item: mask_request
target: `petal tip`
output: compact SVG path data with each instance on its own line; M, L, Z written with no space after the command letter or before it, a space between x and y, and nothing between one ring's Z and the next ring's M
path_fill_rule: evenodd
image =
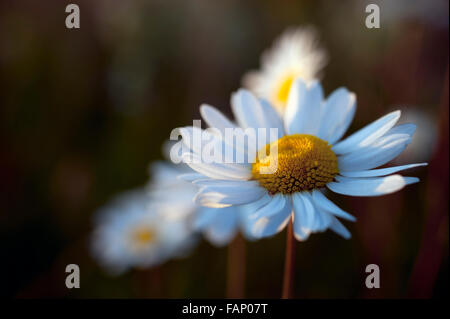
M414 184L419 182L421 180L417 177L404 177L405 181L405 185L409 185Z

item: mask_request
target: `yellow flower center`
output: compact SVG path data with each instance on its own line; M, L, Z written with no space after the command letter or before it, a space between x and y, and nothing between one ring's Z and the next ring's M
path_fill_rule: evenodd
M132 239L135 244L139 246L144 246L152 242L156 239L156 234L154 230L148 227L137 227L132 233Z
M339 171L338 166L337 157L331 149L331 145L317 137L311 135L301 134L293 134L295 135L285 136L274 142L276 145L268 144L258 152L267 154L265 159L260 161L261 156L259 156L254 164L252 164L252 175L253 179L258 181L260 185L268 190L270 194L274 194L278 193L289 194L310 190L323 187L328 183L332 181ZM277 169L274 173L266 174L261 174L264 170L263 168L273 164L277 165ZM275 146L278 148L278 152L274 152L270 153L270 148Z
M288 95L294 79L294 75L287 75L280 83L280 85L277 91L276 97L279 102L283 105L287 104Z

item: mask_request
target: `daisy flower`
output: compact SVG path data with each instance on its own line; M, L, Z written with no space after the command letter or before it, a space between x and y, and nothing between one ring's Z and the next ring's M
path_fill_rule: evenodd
M342 139L354 116L356 108L356 96L343 87L336 90L325 100L321 85L317 81L307 84L301 79L296 79L292 85L284 115L280 117L270 105L243 89L232 95L231 106L238 125L233 123L213 107L205 105L201 106L202 117L210 127L214 127L220 132L229 127L278 129L279 135L267 137L266 146L262 147L257 157L245 163L232 163L228 161L200 162L202 148L191 142L198 129L203 134L209 133L196 127L178 128L184 146L183 157L186 163L200 174L194 181L200 188L195 198L196 202L204 206L215 207L226 207L251 203L255 209L249 217L252 222L252 234L258 238L274 235L282 230L292 218L294 234L297 240L306 240L311 233L324 231L328 228L345 238L351 238L350 233L337 218L355 221L354 217L337 206L324 195L325 188L340 194L355 196L378 196L393 193L410 184L418 182L418 178L400 176L395 172L427 164L413 164L376 169L392 160L402 152L411 141L415 128L413 124L395 125L400 117L400 110L388 114L347 137ZM243 144L230 143L220 134L209 134L225 147L233 147L236 154L248 151ZM261 174L261 168L274 162L277 168L273 173ZM264 161L259 160L261 152L266 153L271 146L276 147L278 151L267 156Z
M327 61L327 55L325 51L319 47L316 33L312 26L308 28L291 28L284 32L275 42L272 48L262 54L261 61L261 70L248 72L243 78L243 86L251 91L258 96L264 98L274 105L279 112L283 112L286 105L291 85L296 78L300 78L307 82L317 79L321 70L325 65Z
M138 189L120 195L100 211L96 219L96 226L92 239L92 256L113 275L117 275L132 267L139 268L148 268L162 263L173 257L184 257L196 243L196 238L184 220L170 220L162 218L158 211L162 208L150 202L146 189Z
M153 163L150 167L152 179L148 189L153 203L157 203L159 208L159 214L165 218L173 220L187 219L193 231L202 233L207 240L212 244L216 246L223 246L228 244L240 230L247 239L252 239L250 232L250 224L247 217L250 211L248 206L236 206L224 208L215 208L203 207L193 202L192 200L198 189L196 186L191 183L192 179L198 178L198 174L192 174L192 170L186 164L180 164L176 165L168 162L161 161Z

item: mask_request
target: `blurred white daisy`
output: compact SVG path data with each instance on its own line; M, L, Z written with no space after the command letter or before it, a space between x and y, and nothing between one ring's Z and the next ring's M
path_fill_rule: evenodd
M223 246L229 243L240 230L247 239L252 239L249 230L249 225L247 216L249 212L249 207L245 206L236 206L225 208L214 208L202 207L193 202L193 197L199 189L191 183L191 180L197 178L199 174L192 174L192 170L186 164L180 164L176 165L171 163L161 161L153 163L150 167L152 179L149 188L149 194L153 203L157 203L159 208L158 213L170 220L188 219L190 227L195 231L202 233L209 242L216 246Z
M95 222L96 226L92 239L92 256L112 274L119 274L130 268L148 268L162 263L171 258L184 256L189 252L196 242L196 237L183 219L175 220L169 220L164 218L158 213L161 208L151 202L145 189L138 189L120 195L99 211Z
M157 161L150 164L149 171L151 178L147 188L148 193L153 202L158 204L158 206L162 208L160 211L164 218L171 220L176 220L190 218L197 208L197 206L192 199L196 192L196 188L191 184L177 177L184 174L192 173L192 170L185 164L176 165L169 162L161 161Z
M243 78L243 86L251 91L258 96L265 99L275 106L279 112L283 112L286 104L290 88L293 82L296 78L300 78L307 82L317 79L321 70L326 64L328 58L326 53L323 49L319 47L316 32L312 27L299 28L291 28L286 31L277 39L271 49L263 53L261 59L261 70L248 72Z
M231 97L231 107L240 128L278 128L279 136L266 138L267 145L260 150L266 153L271 146L276 145L279 152L269 154L265 162L255 158L247 163L235 164L227 162L191 162L193 158L201 158L202 146L191 142L200 128L186 127L178 129L186 148L183 154L185 160L199 175L193 182L201 187L195 198L196 203L210 207L224 207L252 203L257 208L249 217L253 221L252 232L255 237L271 236L282 230L292 217L295 237L299 240L305 240L311 233L324 231L329 228L345 238L350 238L350 234L336 217L352 221L356 219L327 199L323 192L325 188L337 193L354 196L378 196L392 193L401 189L406 185L418 182L418 178L400 176L395 172L427 164L414 164L378 169L374 169L387 163L400 154L411 141L415 128L414 124L395 125L400 117L400 110L386 115L346 138L341 139L352 121L356 108L356 95L343 88L336 89L325 101L320 83L314 82L308 85L298 78L292 85L284 115L280 117L271 107L246 90L240 90ZM235 125L213 107L202 105L201 110L202 116L209 126L214 127L220 132ZM221 145L232 146L236 154L247 152L244 145L229 144L220 134L210 135ZM276 163L278 169L272 174L261 174L261 168Z

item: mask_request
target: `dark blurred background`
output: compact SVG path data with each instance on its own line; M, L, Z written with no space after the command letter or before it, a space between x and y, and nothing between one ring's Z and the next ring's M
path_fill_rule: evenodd
M76 0L81 12L81 29L65 29L66 1L10 1L0 0L0 162L1 207L0 216L0 294L9 297L131 298L156 297L168 298L225 297L227 251L202 242L188 258L169 262L160 267L146 271L131 271L119 277L109 277L93 260L88 251L93 213L117 193L146 184L148 162L162 158L161 145L174 127L191 124L193 119L199 119L198 105L205 102L216 106L229 115L229 99L231 92L239 88L242 74L259 66L259 56L288 26L315 25L331 58L324 71L323 84L327 95L341 85L358 94L358 108L351 132L398 107L418 125L416 140L396 163L428 161L431 165L404 174L420 177L421 182L392 195L375 198L331 197L342 207L357 217L356 224L346 223L354 237L347 242L330 232L315 235L297 246L295 298L375 298L442 297L448 294L448 0L420 1L200 1L168 0L162 1ZM246 297L280 298L286 236L283 231L273 238L247 244ZM367 3L379 3L381 11L381 29L367 29L364 24ZM366 264L379 264L381 272L381 288L369 290L364 285ZM65 288L65 265L77 263L81 270L81 289Z

